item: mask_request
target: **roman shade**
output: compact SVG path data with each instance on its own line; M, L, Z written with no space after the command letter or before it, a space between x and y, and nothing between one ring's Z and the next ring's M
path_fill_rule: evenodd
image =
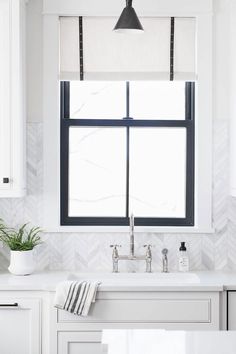
M172 27L170 17L150 17L140 18L142 24L145 32L137 35L118 34L112 30L117 19L113 17L60 17L60 80L72 80L171 80L169 79L191 81L196 79L195 46L196 48L195 31L195 18L172 18Z

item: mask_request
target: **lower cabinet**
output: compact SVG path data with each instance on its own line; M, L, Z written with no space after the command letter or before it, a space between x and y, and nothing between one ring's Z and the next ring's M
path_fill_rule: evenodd
M102 329L133 329L137 328L144 329L200 330L220 330L220 293L199 291L191 292L181 292L123 291L98 291L96 303L92 304L88 317L80 317L53 307L54 292L14 291L0 291L0 354L100 354L106 351L101 345ZM236 329L236 292L229 295L229 321L230 329Z
M236 291L228 291L227 302L227 329L230 330L236 330Z
M57 353L60 354L102 354L103 350L102 351L101 338L102 334L101 331L93 331L89 332L86 331L82 332L58 332L58 348Z
M36 299L29 299L14 297L4 297L0 296L0 354L41 354L41 341L40 334L41 336L40 323L40 300Z
M219 321L220 315L220 294L217 292L127 292L105 292L99 291L95 305L93 303L88 317L80 317L69 313L63 310L54 309L51 305L51 347L50 354L99 354L102 352L101 340L102 329L135 329L135 328L148 329L205 330L220 330L220 325Z

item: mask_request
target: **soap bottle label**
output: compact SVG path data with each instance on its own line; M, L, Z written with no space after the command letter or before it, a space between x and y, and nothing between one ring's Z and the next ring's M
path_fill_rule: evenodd
M189 260L187 256L181 256L179 259L179 271L181 272L185 272L189 271Z

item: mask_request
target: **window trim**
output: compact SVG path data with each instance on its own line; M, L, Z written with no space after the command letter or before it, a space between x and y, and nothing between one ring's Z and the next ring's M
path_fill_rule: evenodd
M143 227L139 226L135 229L137 233L194 234L214 233L212 222L212 153L213 149L212 140L212 29L212 6L207 5L205 1L197 5L195 10L191 11L178 7L174 9L175 2L168 10L164 1L163 5L164 13L157 13L151 8L152 16L183 16L196 18L196 44L197 48L196 59L198 82L195 99L196 105L195 113L197 118L195 122L195 226L183 227ZM60 111L59 67L59 15L65 15L70 12L57 11L53 13L44 13L43 18L43 120L43 191L42 202L43 206L42 223L45 232L52 233L59 232L70 233L74 232L81 233L96 233L109 235L109 233L128 233L128 227L88 226L61 226L59 205L60 199L60 188L59 184L60 166L59 162L60 148ZM107 16L111 15L108 10ZM201 10L197 11L198 6Z
M194 151L194 128L195 106L195 82L185 82L185 120L136 120L129 117L129 82L126 83L126 117L122 119L70 119L70 110L69 106L70 98L70 82L63 80L60 84L60 95L61 99L60 112L61 121L60 144L60 224L64 226L129 226L129 211L127 207L126 217L72 217L68 215L68 199L69 193L68 189L69 181L69 131L70 127L82 126L103 127L107 126L112 127L127 127L127 133L129 133L129 127L182 127L186 128L186 205L185 210L186 214L186 218L150 217L135 217L135 222L136 226L162 226L166 227L181 226L194 226L194 168L195 164ZM127 167L129 164L129 157L127 153Z

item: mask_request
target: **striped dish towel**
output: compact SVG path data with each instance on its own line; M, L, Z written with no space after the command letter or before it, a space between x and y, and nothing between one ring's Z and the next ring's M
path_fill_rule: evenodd
M81 316L87 316L90 308L91 304L95 302L97 290L100 282L79 281L65 281L58 284L56 290L56 294L54 300L54 306L57 308L62 309L74 314Z

